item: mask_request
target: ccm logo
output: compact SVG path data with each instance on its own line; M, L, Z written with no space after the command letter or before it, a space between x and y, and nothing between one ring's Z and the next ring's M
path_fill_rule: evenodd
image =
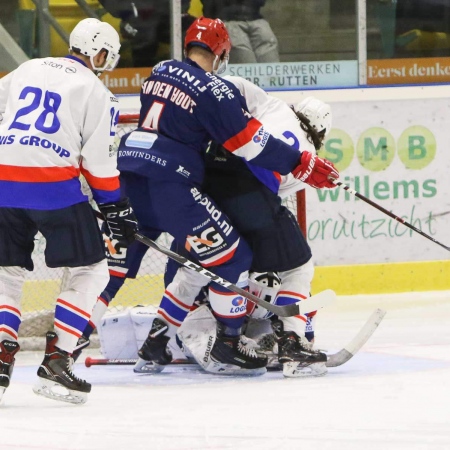
M131 208L118 212L111 212L107 214L107 218L110 219L112 219L118 217L125 217L132 213L132 208Z

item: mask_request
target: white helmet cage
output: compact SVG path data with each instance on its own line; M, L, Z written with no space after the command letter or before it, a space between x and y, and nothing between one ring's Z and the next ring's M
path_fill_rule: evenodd
M109 24L93 18L87 18L79 22L70 34L69 45L69 49L90 57L91 64L94 70L100 72L113 70L117 65L120 58L119 51L121 46L119 36L116 30ZM96 67L92 59L103 49L107 50L107 56L103 67Z
M302 113L310 122L310 124L319 134L320 132L325 138L331 130L332 122L332 114L330 105L325 103L320 100L313 97L307 97L296 105L294 107L294 111Z
M276 297L281 285L281 279L276 272L267 272L263 273L251 272L249 276L249 291L260 298L272 304L274 304ZM265 319L270 317L274 314L260 306L256 305L251 315L252 318L257 319Z

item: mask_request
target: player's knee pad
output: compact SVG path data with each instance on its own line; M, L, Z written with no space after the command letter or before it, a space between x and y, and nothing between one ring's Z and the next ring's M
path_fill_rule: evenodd
M107 262L106 259L97 263L87 266L68 268L68 272L69 274L67 280L64 285L64 290L71 290L86 294L94 294L96 297L100 295L108 283L109 279L109 275Z
M311 284L314 274L314 266L311 258L307 263L294 269L283 272L279 272L282 282L282 287L278 294L276 302L278 304L285 304L292 303L306 299L310 296ZM307 321L307 317L302 315L298 315L293 317L286 317L280 318L286 331L293 331L300 335L304 335Z
M19 307L22 290L25 279L25 269L21 267L17 266L8 266L4 267L0 267L0 298L2 298L2 303L10 299L8 303L12 300L13 304L9 306Z
M210 286L209 289L209 299L211 307L214 313L219 319L223 323L232 327L234 319L242 319L246 316L247 310L247 299L238 294L229 291L225 292L216 290L215 288Z
M190 269L181 266L177 271L171 283L167 287L167 289L172 295L183 303L189 306L193 304L202 287L206 286L209 283L210 279L203 275Z
M311 284L314 274L314 266L311 258L308 262L294 269L288 271L278 272L282 282L282 291L288 291L295 292L306 298L309 297L311 289Z

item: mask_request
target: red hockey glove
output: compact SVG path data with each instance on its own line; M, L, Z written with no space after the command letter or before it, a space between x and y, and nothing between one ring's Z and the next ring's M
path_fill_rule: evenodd
M295 178L299 179L301 181L306 183L315 188L333 188L337 186L332 181L339 178L339 173L332 163L325 159L319 157L307 151L303 151L301 156L300 163L292 172Z

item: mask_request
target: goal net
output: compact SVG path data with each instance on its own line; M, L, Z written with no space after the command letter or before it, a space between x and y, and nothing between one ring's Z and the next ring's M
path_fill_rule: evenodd
M64 269L50 269L45 264L44 252L45 248L45 240L40 234L35 237L35 247L32 255L35 267L33 273L28 271L22 298L22 322L19 332L19 339L22 349L40 349L45 347L44 337L46 332L53 328L55 301L60 291L65 275ZM154 249L149 249L144 257L136 279L127 279L124 285L110 306L110 310L117 311L131 306L142 305L154 305L159 303L164 289L163 276L167 257ZM304 190L286 199L284 203L296 216L304 231L305 219ZM120 116L115 142L116 148L122 136L137 127L138 114L125 114ZM172 240L170 234L164 233L158 238L158 243L169 248Z

